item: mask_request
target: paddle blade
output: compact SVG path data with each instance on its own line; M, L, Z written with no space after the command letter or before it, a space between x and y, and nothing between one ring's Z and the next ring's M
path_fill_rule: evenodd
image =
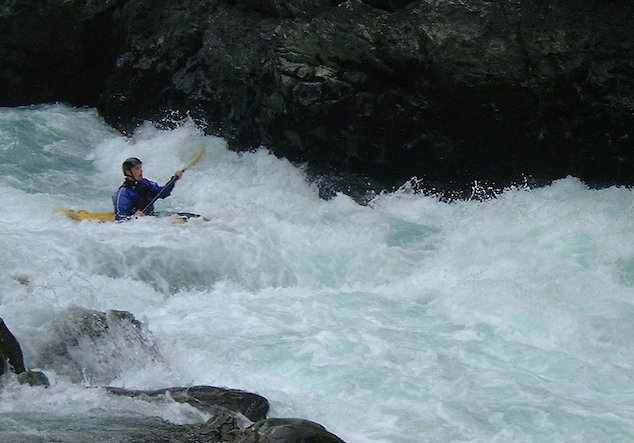
M205 156L206 152L205 147L204 145L200 145L192 155L185 165L184 164L183 170L189 169L201 161Z

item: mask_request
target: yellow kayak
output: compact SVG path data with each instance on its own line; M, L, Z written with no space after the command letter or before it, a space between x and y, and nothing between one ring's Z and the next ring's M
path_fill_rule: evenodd
M101 213L95 212L91 212L84 210L76 210L61 208L55 210L56 212L61 213L74 220L81 221L86 220L102 222L115 222L115 215L111 212L105 212ZM180 224L184 223L189 219L199 219L205 221L209 221L209 220L197 214L181 212L174 213L170 212L157 212L155 215L159 217L170 217L173 223Z
M82 221L83 220L89 220L101 222L115 222L115 216L113 212L95 213L97 212L89 212L85 210L76 210L60 208L61 209L56 209L56 212L65 214L68 217L74 220Z

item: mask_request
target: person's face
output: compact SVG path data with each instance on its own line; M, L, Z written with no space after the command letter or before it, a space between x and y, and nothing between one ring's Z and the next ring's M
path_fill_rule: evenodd
M143 171L142 166L141 164L133 166L130 170L132 180L138 181L141 181L143 178Z

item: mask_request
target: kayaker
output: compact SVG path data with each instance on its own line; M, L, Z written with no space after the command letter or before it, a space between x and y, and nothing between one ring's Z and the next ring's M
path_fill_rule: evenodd
M125 160L122 165L122 169L125 177L125 181L119 188L112 197L114 206L115 220L121 221L135 217L142 217L148 215L154 215L154 208L151 202L158 194L159 198L164 198L170 195L174 187L175 181L169 186L164 187L143 177L142 161L134 156ZM182 177L183 171L179 170L175 172L174 177L177 181Z

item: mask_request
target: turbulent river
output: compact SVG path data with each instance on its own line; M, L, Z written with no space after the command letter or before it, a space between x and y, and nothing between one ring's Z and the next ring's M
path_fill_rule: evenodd
M342 194L326 202L300 169L264 150L240 154L228 150L223 139L206 136L191 123L166 131L147 124L127 139L102 122L95 110L52 105L0 110L0 315L21 344L27 368L42 370L52 383L47 388L22 385L6 375L0 388L0 442L114 442L140 423L203 423L209 416L185 404L158 404L107 395L104 385L141 389L197 385L221 386L256 392L271 401L270 417L305 418L319 423L349 443L621 441L634 441L634 191L624 188L590 189L572 176L540 188L511 187L492 199L448 202L404 188L377 196L365 206ZM179 181L171 197L157 202L157 210L195 212L210 220L176 224L152 217L123 223L76 222L54 211L56 207L111 212L111 196L122 181L121 162L132 155L143 159L145 177L164 184L200 144L206 147L207 157ZM51 357L47 344L60 319L77 307L98 310L125 310L144 323L151 346L138 348L113 334L109 343L77 348L66 361Z

